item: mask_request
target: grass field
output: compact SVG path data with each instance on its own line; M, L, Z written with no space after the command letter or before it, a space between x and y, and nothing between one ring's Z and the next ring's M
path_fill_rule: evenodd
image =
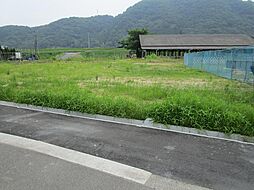
M53 60L57 59L57 57L62 55L63 53L72 52L80 52L82 57L85 58L110 58L114 59L125 58L127 53L127 50L123 49L109 48L96 48L92 49L84 48L70 48L72 49L63 48L61 49L57 48L55 49L43 49L39 51L39 55L40 59L53 59Z
M154 59L150 58L144 60L138 59L119 59L114 56L115 52L124 50L104 50L108 53L103 53L97 50L89 50L91 55L99 55L94 58L88 59L86 53L81 53L82 57L72 59L64 61L59 61L51 58L60 53L52 53L48 60L44 59L36 62L23 62L20 64L9 62L0 62L0 99L2 100L50 107L95 114L101 114L126 118L141 119L151 118L155 121L165 124L171 124L219 131L227 133L235 133L250 136L254 136L254 91L252 86L245 84L220 78L213 75L196 70L186 68L183 64L183 60L178 60L158 58Z

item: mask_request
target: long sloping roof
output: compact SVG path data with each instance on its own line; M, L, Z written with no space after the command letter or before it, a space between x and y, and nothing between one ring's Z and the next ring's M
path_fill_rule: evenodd
M194 34L190 35L140 35L140 37L141 45L142 49L216 49L232 47L239 46L243 46L254 45L254 39L251 37L246 35L240 34L203 34L199 35Z

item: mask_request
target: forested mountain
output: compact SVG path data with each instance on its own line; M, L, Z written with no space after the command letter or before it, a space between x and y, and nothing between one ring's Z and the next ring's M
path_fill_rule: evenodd
M151 33L162 34L199 34L204 33L208 34L219 33L240 33L254 36L254 2L250 1L234 0L143 0L116 17L108 16L99 16L87 18L68 18L57 21L47 25L37 27L11 26L0 27L0 44L11 47L22 48L28 48L33 47L34 37L37 33L39 47L43 48L48 47L87 47L89 38L91 42L91 47L110 47L117 46L119 41L127 34L127 30L134 28L147 28Z

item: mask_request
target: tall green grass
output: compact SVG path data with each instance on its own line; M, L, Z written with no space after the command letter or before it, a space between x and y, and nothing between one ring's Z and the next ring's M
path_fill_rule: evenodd
M90 59L100 59L98 58L105 59L105 58L108 59L108 58L113 59L126 58L128 52L126 49L120 48L61 48L49 49L45 48L47 49L39 49L38 52L38 56L40 60L54 60L59 59L57 58L65 53L81 53L81 55L83 58ZM23 54L27 55L34 54L34 50L28 49L22 49L24 50L20 50Z
M64 48L57 48L55 49L41 49L39 52L39 58L43 60L48 59L53 59L53 60L57 59L57 57L65 53L73 52L77 52L82 54L80 55L84 58L96 59L101 58L115 58L113 59L125 58L128 53L128 51L124 49L118 48L119 49L113 48L95 48L91 49L85 48L70 48L72 49Z

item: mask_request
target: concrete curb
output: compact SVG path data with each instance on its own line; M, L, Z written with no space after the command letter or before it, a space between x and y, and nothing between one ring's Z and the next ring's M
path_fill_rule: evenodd
M16 136L0 133L0 143L9 145L40 153L47 155L67 161L73 163L81 165L90 168L119 177L136 182L144 185L148 181L152 174L150 172L122 164L101 158L90 155L83 153L67 149L53 145L42 142L24 138Z
M118 118L109 116L97 115L87 114L78 112L68 111L61 109L57 109L37 106L22 104L14 103L12 102L0 101L0 105L5 106L34 111L38 111L42 112L55 114L67 116L92 120L98 121L109 122L119 124L127 125L144 128L152 129L157 130L161 130L171 132L178 133L195 136L215 139L244 144L250 145L254 145L254 137L249 137L241 135L235 134L227 134L219 132L213 131L194 129L196 128L190 128L178 126L158 124L154 123L151 119L148 119L144 121L140 120L127 119L123 118Z

